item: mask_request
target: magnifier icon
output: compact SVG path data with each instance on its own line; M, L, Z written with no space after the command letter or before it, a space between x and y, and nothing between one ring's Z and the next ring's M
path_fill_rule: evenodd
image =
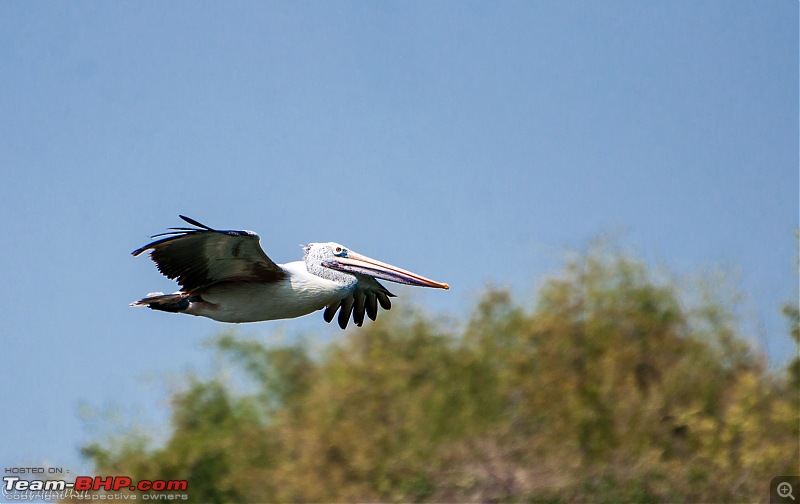
M792 493L792 486L787 482L782 482L777 485L777 493L781 498L785 498L790 497L793 501L797 501L796 500Z

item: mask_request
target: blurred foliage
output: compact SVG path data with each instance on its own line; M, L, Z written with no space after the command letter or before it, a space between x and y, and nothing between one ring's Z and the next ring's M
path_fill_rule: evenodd
M535 306L521 306L502 288L486 291L459 332L412 310L384 315L374 322L344 335L315 355L303 343L277 347L222 334L215 342L216 349L247 382L246 393L221 376L205 380L193 379L172 403L172 434L163 446L152 448L137 436L109 445L98 441L82 448L99 475L123 474L140 479L188 479L190 499L196 502L281 502L334 501L717 502L767 501L769 480L776 475L800 473L800 361L794 359L785 370L768 370L765 360L740 335L732 309L708 297L689 305L670 282L656 282L643 265L617 252L598 248L568 262L562 272L544 282ZM800 344L798 306L785 308L792 337Z

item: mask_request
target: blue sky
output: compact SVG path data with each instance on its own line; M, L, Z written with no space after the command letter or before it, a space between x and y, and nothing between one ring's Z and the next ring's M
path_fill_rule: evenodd
M43 464L83 470L77 447L110 426L165 427L169 395L186 371L204 373L215 364L202 343L225 327L212 321L129 308L128 303L149 291L173 289L146 258L131 258L130 252L186 214L214 227L253 229L276 263L299 259L301 243L335 240L363 253L451 284L450 292L395 287L397 302L423 305L433 314L463 317L487 283L507 286L531 299L545 275L556 272L567 251L584 248L593 237L610 234L640 257L681 277L721 269L744 297L743 310L774 366L785 363L793 351L779 307L797 298L798 158L798 6L791 1L760 3L727 1L693 2L0 2L0 184L2 315L4 418L1 462L6 466ZM241 333L271 341L312 334L323 340L340 336L316 314L299 320L242 326Z

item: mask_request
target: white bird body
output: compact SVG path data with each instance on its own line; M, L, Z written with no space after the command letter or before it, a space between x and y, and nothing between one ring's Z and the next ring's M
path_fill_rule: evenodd
M237 323L294 318L325 308L324 319L329 323L339 310L338 323L344 330L351 316L357 325L362 325L365 314L375 320L379 305L387 311L391 306L389 298L394 296L375 278L411 285L449 289L447 285L356 253L336 243L313 243L306 246L303 260L279 265L273 262L260 248L258 235L249 231L222 231L213 229L187 217L180 217L197 228L174 228L169 232L154 236L167 236L133 251L134 256L151 249L151 257L165 276L177 280L183 289L172 294L153 293L135 302L132 306L147 306L156 310L203 316L221 322Z
M321 309L351 294L355 287L344 286L309 273L302 260L278 265L289 273L285 279L274 283L241 282L233 283L221 283L208 289L202 296L204 302L191 302L185 313L210 318L217 321L231 323L252 322L300 317Z

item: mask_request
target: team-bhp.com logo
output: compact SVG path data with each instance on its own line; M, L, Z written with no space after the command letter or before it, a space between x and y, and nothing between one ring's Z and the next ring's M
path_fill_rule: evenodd
M188 491L188 482L184 480L134 480L127 476L77 476L73 482L62 479L26 479L20 476L7 476L3 477L3 495L7 501L48 501L76 499L81 500L135 500L139 497L143 500L188 500L187 493L175 493Z

